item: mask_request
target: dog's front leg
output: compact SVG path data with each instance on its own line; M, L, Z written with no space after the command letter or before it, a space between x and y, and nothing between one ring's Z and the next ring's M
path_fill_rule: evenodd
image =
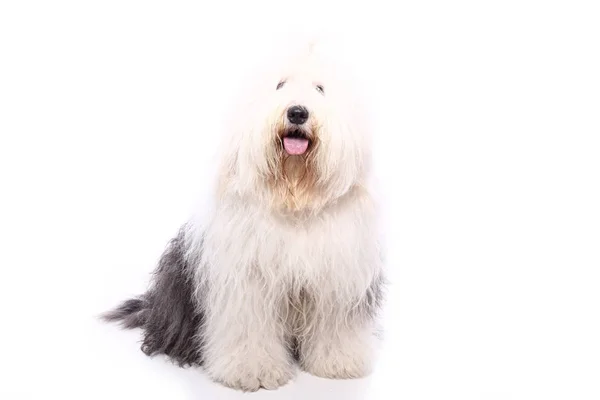
M324 318L319 321L319 326L315 333L303 341L300 346L300 361L302 369L316 376L334 379L345 379L363 377L371 373L374 348L374 329L371 321L355 319L351 321L342 322L333 318Z
M274 389L286 384L295 375L295 369L292 356L286 343L284 329L280 319L277 307L281 304L265 287L264 283L250 280L242 281L236 279L236 282L225 282L221 285L212 285L205 324L204 339L204 361L207 372L215 380L229 387L246 391L255 391L261 388Z

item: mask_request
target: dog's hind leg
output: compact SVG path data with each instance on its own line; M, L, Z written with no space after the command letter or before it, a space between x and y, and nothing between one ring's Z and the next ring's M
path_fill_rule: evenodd
M127 300L114 310L104 315L104 319L108 321L120 321L125 328L143 328L143 339L142 350L148 355L165 354L180 365L198 365L202 364L201 347L201 334L203 314L194 296L196 285L195 265L188 260L186 254L185 226L176 237L172 240L160 259L158 267L155 271L151 287L144 295L135 299Z

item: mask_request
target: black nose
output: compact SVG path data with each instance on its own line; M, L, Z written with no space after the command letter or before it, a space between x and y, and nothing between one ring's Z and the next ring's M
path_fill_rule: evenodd
M309 114L307 109L301 106L293 106L288 109L287 114L288 120L293 124L299 125L303 124L307 121Z

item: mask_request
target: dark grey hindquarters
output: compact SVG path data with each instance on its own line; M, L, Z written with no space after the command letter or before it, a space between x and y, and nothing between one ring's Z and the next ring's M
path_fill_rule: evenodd
M195 286L194 281L194 266L187 261L184 233L182 228L178 234L170 243L160 259L158 267L155 271L150 289L143 295L134 299L127 300L114 310L107 313L102 317L107 321L119 321L126 329L142 328L143 336L142 351L148 355L165 354L181 366L202 364L201 344L199 332L203 324L203 315L193 298Z

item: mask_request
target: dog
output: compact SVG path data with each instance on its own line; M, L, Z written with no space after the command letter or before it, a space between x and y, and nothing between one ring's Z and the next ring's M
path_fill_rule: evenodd
M225 140L210 203L203 218L193 217L184 225L162 255L148 291L139 297L128 300L103 317L108 321L117 321L127 328L141 328L143 332L142 351L148 355L163 354L182 366L201 366L213 380L231 388L247 391L278 388L293 379L298 367L315 376L337 379L365 377L372 370L378 331L377 316L382 305L385 283L378 206L371 187L371 131L358 98L352 93L350 81L320 53L312 47L253 82L252 88L236 107L224 132Z

